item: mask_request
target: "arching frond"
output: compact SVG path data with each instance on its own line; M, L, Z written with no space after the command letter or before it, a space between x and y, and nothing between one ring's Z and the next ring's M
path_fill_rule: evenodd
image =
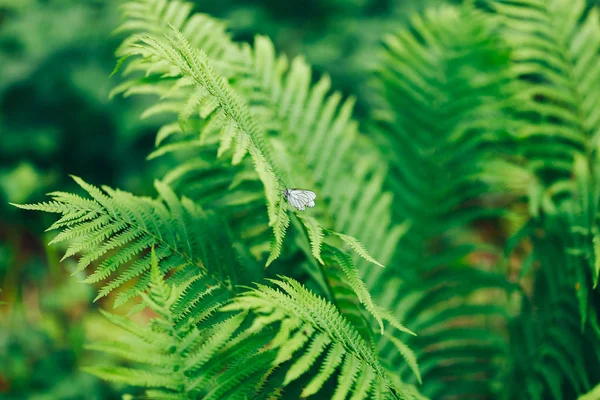
M489 152L489 143L498 146L501 131L508 123L502 113L503 103L499 101L507 58L502 56L503 46L494 35L494 25L489 17L468 5L461 8L445 6L431 9L424 15L413 18L411 28L386 37L382 62L378 69L379 82L377 89L387 108L374 115L391 165L388 182L395 195L394 208L398 218L419 221L419 224L413 223L408 240L426 244L428 239L465 226L470 222L498 212L473 205L473 200L487 191L478 177L478 164Z
M116 305L122 304L137 294L139 290L146 288L149 282L149 250L154 247L163 272L176 271L173 280L180 276L208 275L214 278L214 284L232 290L235 283L243 283L243 269L238 269L235 255L221 251L220 246L230 246L231 239L222 225L212 214L205 212L188 199L178 199L168 186L158 181L154 184L161 197L155 199L134 196L129 193L105 187L101 189L87 183L78 177L73 179L86 191L89 197L60 192L50 193L52 201L31 205L16 205L21 208L61 214L61 218L48 229L61 230L51 243L69 242L64 258L79 254L77 272L92 267L94 271L85 280L86 284L104 281L97 298L103 297L128 282L136 282L133 286L117 295Z
M231 305L226 306L225 310L236 311L251 310L261 316L253 324L254 330L264 330L267 326L278 322L293 329L287 332L280 331L270 344L279 352L276 360L288 360L292 353L289 349L290 345L300 347L298 343L308 344L316 341L318 345L309 347L309 356L295 359L285 379L288 382L299 377L299 371L308 369L307 361L316 360L320 354L326 354L319 372L302 391L302 397L307 397L318 392L327 379L336 369L341 368L336 392L339 397L343 390L348 392L356 384L371 386L372 390L367 392L373 397L393 398L397 393L403 398L410 398L411 394L400 387L394 387L383 368L379 363L377 356L351 325L331 304L309 292L299 283L289 278L272 281L280 290L263 285L236 298ZM384 394L380 393L381 387L379 382L383 384Z

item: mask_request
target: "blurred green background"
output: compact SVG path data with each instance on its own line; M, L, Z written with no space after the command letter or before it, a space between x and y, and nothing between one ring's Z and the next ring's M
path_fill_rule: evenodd
M0 0L0 287L0 399L99 399L120 398L121 393L92 376L79 371L79 367L96 361L82 348L85 342L108 329L93 310L98 307L111 308L107 303L93 303L93 288L77 282L78 277L68 278L73 267L69 262L60 263L58 254L45 246L52 235L40 235L52 217L41 213L22 212L7 204L41 202L48 191L74 191L69 174L81 176L91 183L118 187L141 195L152 193L151 185L161 165L144 160L151 150L159 121L141 121L139 115L144 106L139 99L108 98L108 93L117 80L108 78L115 65L114 51L121 39L111 33L119 23L118 0ZM196 9L226 20L237 39L250 41L255 34L269 35L281 51L293 56L303 53L317 74L328 72L336 89L359 96L357 115L364 115L369 99L365 87L369 77L369 64L383 34L402 27L411 13L442 0L196 0Z

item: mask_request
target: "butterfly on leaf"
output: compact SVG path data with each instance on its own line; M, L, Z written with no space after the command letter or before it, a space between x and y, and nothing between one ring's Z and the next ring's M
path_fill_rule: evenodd
M291 205L301 211L305 210L306 207L314 207L315 205L316 194L309 190L297 189L291 188L293 189L286 189L282 192L284 196Z

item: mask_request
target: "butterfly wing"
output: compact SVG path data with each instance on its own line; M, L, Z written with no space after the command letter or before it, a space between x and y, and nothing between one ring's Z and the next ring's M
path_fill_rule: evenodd
M313 191L298 189L288 189L287 194L287 198L290 204L302 212L306 207L314 207L315 205L314 200L316 199L316 195Z
M304 210L304 207L298 196L291 193L289 193L287 198L288 198L289 203L294 207L300 210Z

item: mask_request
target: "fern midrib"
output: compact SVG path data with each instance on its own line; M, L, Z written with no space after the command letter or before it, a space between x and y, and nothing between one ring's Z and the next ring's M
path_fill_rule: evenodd
M257 130L255 121L251 117L251 113L247 106L235 97L231 98L225 90L218 83L214 81L212 75L218 76L209 63L208 56L200 49L202 59L198 60L202 65L211 74L208 74L201 70L190 68L190 70L200 75L205 79L207 90L217 98L224 112L232 118L243 132L247 134L253 147L256 149L258 155L264 159L272 174L281 180L276 167L268 149L264 145L264 140L260 140L262 133ZM199 87L203 87L203 82L197 78L196 74L192 73L191 76ZM179 50L177 51L190 67L194 64ZM242 118L242 114L249 115L249 121L246 123L246 119Z

